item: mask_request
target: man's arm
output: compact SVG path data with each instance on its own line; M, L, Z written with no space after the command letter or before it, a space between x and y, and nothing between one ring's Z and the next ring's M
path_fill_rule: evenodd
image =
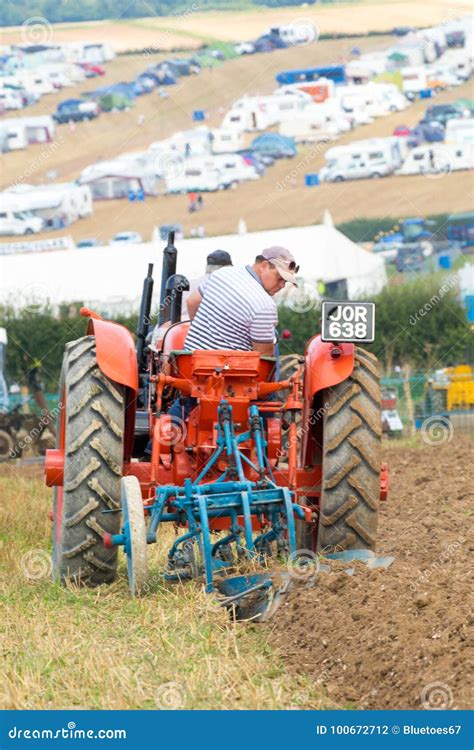
M254 316L250 326L250 336L253 350L258 351L265 356L274 356L275 350L274 344L275 336L275 331L277 323L277 317L276 308L261 310Z
M189 294L187 301L187 308L190 319L193 320L201 303L203 298L199 290L197 290Z
M255 351L259 351L262 355L267 356L274 356L274 344L271 342L260 342L252 341L252 349Z

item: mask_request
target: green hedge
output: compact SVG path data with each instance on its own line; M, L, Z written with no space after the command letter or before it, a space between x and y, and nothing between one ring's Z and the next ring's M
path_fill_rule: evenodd
M337 225L337 229L355 242L367 242L374 241L380 232L387 233L393 230L398 225L399 221L406 217L401 217L398 221L391 217L375 218L364 218L356 219ZM443 214L430 215L426 217L429 221L435 222L428 228L434 233L445 234L445 228L449 213Z

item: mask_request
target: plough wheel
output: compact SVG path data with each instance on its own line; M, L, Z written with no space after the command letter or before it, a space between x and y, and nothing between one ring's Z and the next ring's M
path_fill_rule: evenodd
M123 520L126 539L125 549L127 557L127 564L130 589L132 596L138 596L143 593L149 576L148 569L146 527L141 490L138 479L133 476L122 477L121 484L121 489Z
M100 370L96 360L94 336L86 336L68 344L63 362L60 384L60 414L57 432L57 447L64 449L64 486L55 488L54 502L53 577L63 582L71 581L92 586L110 582L115 578L117 562L117 548L107 549L103 545L104 533L117 534L121 530L120 509L121 505L120 482L122 471L123 449L124 413L124 387L109 380ZM116 511L111 513L102 513L106 510Z
M362 349L356 347L354 370L347 380L327 390L323 395L323 403L329 404L324 416L323 437L323 474L317 547L322 552L362 548L374 549L376 544L380 487L381 441L380 393L377 357Z

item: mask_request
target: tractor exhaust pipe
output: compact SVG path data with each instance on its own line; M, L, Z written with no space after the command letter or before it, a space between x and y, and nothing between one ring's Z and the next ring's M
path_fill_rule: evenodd
M137 330L137 347L136 345L138 367L140 373L146 371L147 363L146 350L145 346L150 324L150 315L154 281L153 280L153 264L148 264L148 272L143 284L143 288Z
M184 291L189 291L190 285L188 280L184 275L178 274L174 274L168 278L166 285L167 297L170 301L170 315L171 323L173 324L181 321L182 307L182 295Z
M171 300L167 293L167 283L169 278L176 273L177 257L177 250L174 244L175 232L171 231L168 235L168 242L163 252L163 258L160 295L160 303L158 323L160 326L171 320Z

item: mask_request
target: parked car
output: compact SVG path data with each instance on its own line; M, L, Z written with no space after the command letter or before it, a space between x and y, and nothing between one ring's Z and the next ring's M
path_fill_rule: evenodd
M169 224L159 225L159 236L162 241L167 241L169 232L175 232L175 239L179 240L184 238L184 233L183 226L178 223L173 223Z
M445 127L448 121L452 119L459 119L463 117L463 108L455 104L448 104L444 105L435 105L427 108L422 123L431 122L435 121L442 124Z
M30 212L24 211L2 210L0 213L0 235L6 236L13 235L18 236L34 234L40 232L44 226L44 222L42 218L36 216Z
M138 232L130 231L124 231L116 234L110 241L110 245L136 244L144 242L143 241L142 237Z
M422 120L412 131L407 138L407 145L412 148L422 144L425 142L431 143L432 142L440 142L444 141L445 131L443 125L435 121L427 122Z
M106 71L104 67L98 64L88 63L81 63L80 65L85 72L86 77L90 77L101 76L105 75Z
M250 42L244 42L236 45L235 48L236 53L240 55L250 54L254 54L256 51L254 43Z
M409 127L404 125L400 125L395 128L393 132L393 135L399 137L409 136L410 135L412 131Z
M102 244L98 239L94 238L86 238L80 240L76 243L76 247L79 248L84 248L101 246Z
M282 158L291 158L295 156L297 152L295 144L293 139L273 133L266 133L255 138L251 145L252 150L262 154L269 155L275 159Z
M59 104L57 110L53 115L53 119L59 124L62 124L70 122L82 122L82 121L95 119L100 113L100 108L98 104L92 101L78 100L69 100Z

